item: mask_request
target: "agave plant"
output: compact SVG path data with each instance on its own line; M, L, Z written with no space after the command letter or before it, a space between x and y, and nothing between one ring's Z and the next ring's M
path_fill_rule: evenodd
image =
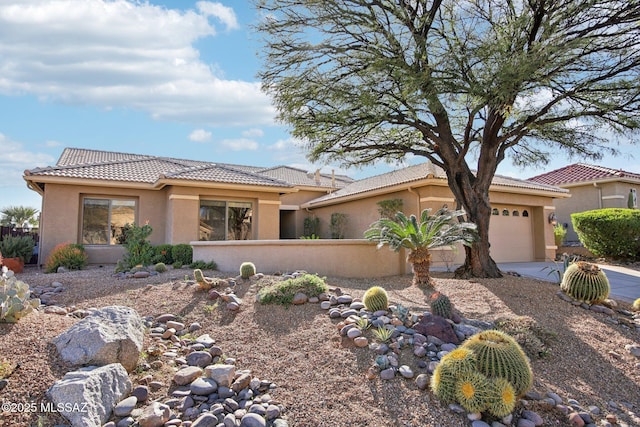
M422 210L419 222L415 215L408 216L401 212L397 213L395 219L382 218L372 224L369 229L365 231L364 236L368 240L378 242L378 249L387 243L392 251L398 251L402 248L410 249L407 260L413 266L413 285L433 286L433 281L429 273L431 262L431 255L430 250L435 248L453 245L459 243L469 246L476 238L476 225L468 222L460 222L455 219L465 214L464 210L450 210L441 207L435 214L431 215L431 209Z

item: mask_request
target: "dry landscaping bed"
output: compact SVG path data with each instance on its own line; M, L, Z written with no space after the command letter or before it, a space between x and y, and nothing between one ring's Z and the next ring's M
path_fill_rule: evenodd
M52 299L56 305L81 309L114 305L131 306L143 317L173 313L185 324L199 323L201 328L196 334L208 333L240 369L250 369L252 373L277 385L270 395L284 407L289 426L469 426L466 414L456 414L413 381L396 376L393 380L367 379L365 375L375 356L369 349L355 347L350 339L340 336L335 322L317 303L292 306L262 305L254 301L259 284L256 280L238 281L234 291L243 301L239 311L233 312L207 298L207 294L185 278L191 270L173 270L144 279L116 279L111 276L113 266L92 266L80 272L45 274L35 269L28 269L17 277L33 286L61 283L65 289ZM611 316L577 307L556 297L558 287L550 283L508 275L503 278L468 281L452 279L450 273L436 273L436 289L448 296L465 318L488 321L507 316L530 316L542 327L555 333L548 357L532 361L535 394L557 393L565 403L574 398L582 408L592 408L596 422L603 424L606 416L622 425L640 425L640 360L624 348L639 342L639 330L613 322L621 315ZM38 311L14 324L0 324L0 361L13 368L8 384L0 393L0 402L45 402L44 392L73 367L63 364L50 340L79 320L72 317ZM421 313L427 308L427 292L412 286L408 275L380 279L359 279L327 278L328 285L359 299L370 286L382 286L388 291L390 302L408 307L412 312ZM65 424L58 414L37 412L1 413L0 426L20 426ZM148 371L138 370L130 375L135 386L148 374L165 386L151 393L150 400L167 398L175 369L166 363ZM519 403L516 413L531 408L543 416L545 425L569 426L566 415L541 401L526 399ZM416 374L426 372L412 355L403 353L399 356ZM153 344L146 337L145 348Z

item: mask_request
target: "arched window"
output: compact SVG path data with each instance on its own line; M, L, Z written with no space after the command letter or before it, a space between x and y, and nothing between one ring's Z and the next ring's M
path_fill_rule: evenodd
M513 210L512 215L512 216L516 217L520 216L520 214L518 210Z
M527 210L523 210L522 216L525 217L529 217L529 214Z

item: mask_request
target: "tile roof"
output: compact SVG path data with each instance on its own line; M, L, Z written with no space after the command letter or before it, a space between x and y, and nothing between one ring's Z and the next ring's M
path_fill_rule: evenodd
M312 206L317 204L328 203L348 197L377 190L427 179L431 175L432 178L446 180L446 175L445 171L429 162L406 167L390 172L355 181L343 188L321 197L308 202L308 205ZM501 186L541 191L553 192L561 194L567 193L568 191L557 187L503 176L499 175L495 175L492 184Z
M577 163L529 178L528 181L544 184L555 185L583 182L588 182L613 179L619 179L640 180L640 174L626 171L613 169L601 166Z
M319 173L319 181L316 181L315 173L309 173L301 169L285 166L277 166L272 168L260 169L257 173L287 182L293 185L315 187L328 187L341 188L354 181L352 179L343 175L334 175L333 180L331 175Z
M283 187L291 187L290 183L254 172L263 168L247 166L241 166L200 161L124 153L110 152L72 148L65 148L56 165L24 171L27 175L36 176L44 176L111 181L132 182L151 184L155 183L160 179L204 181L222 183Z

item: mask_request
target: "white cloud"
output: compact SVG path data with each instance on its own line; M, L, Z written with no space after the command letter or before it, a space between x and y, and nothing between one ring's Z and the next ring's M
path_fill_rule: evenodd
M196 3L196 5L199 11L208 16L212 16L217 18L226 26L227 30L230 30L239 28L236 16L232 8L224 6L220 3L214 3L205 1L201 1Z
M220 141L220 145L225 148L232 151L253 151L257 150L259 145L256 141L250 139L244 138L237 139L227 139Z
M51 156L44 153L30 152L24 149L23 144L9 139L0 132L0 145L2 148L2 154L0 157L0 187L12 187L24 185L26 187L22 178L24 170L48 165L54 163L55 159Z
M264 132L262 129L256 128L251 128L253 129L249 129L242 132L242 136L248 138L258 138L264 136Z
M45 140L44 146L48 148L53 148L61 146L62 144L61 142L53 140L47 140L46 142Z
M212 133L203 129L196 129L189 134L189 138L191 141L200 142L207 142L211 140Z
M277 151L294 151L298 152L302 155L302 148L303 144L301 141L294 138L290 138L286 139L281 139L277 141L273 144L267 147L268 150Z
M196 10L181 11L169 9L144 2L121 0L5 0L0 6L0 94L9 95L31 94L48 101L97 106L103 108L130 108L147 112L155 119L214 125L272 124L275 110L257 82L223 79L221 73L202 61L193 44L198 40L216 35L216 29L208 17L219 19L227 30L238 28L234 11L217 3L199 2Z

